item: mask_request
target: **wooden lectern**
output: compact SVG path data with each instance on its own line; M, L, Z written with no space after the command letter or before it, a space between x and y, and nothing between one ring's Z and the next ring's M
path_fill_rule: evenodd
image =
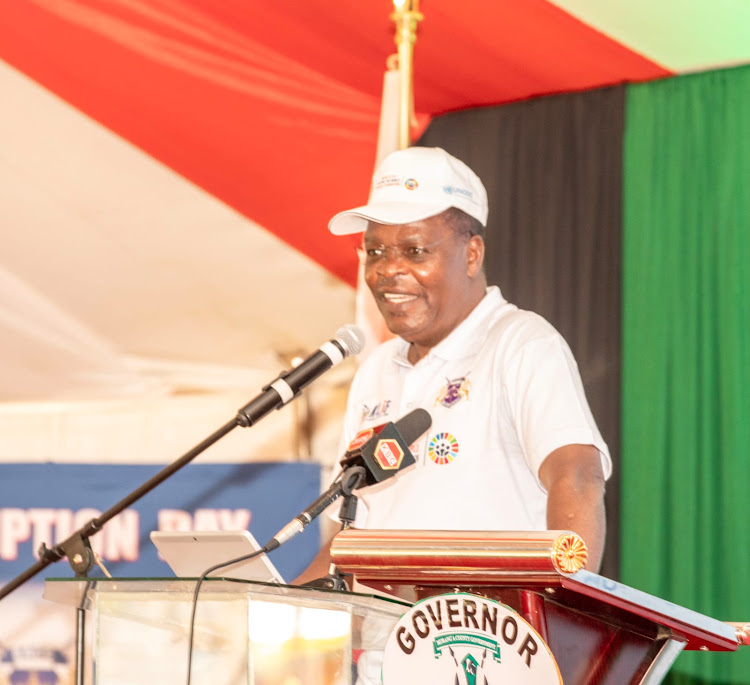
M556 660L565 685L650 685L660 683L682 650L731 651L750 643L750 624L727 624L584 570L586 550L583 541L575 534L562 531L530 532L458 531L387 531L347 529L335 536L330 555L338 568L362 584L411 601L451 592L467 592L499 601L520 614L545 640Z

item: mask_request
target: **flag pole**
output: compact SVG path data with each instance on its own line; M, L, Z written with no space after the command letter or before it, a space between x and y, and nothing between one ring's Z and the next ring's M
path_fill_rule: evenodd
M393 0L394 12L391 16L396 25L395 42L397 46L400 77L399 98L399 123L398 138L399 150L411 146L411 124L413 117L413 54L418 22L422 20L423 16L419 11L419 0Z
M394 39L399 53L390 55L386 61L386 71L384 75L382 102L375 163L376 168L389 153L409 147L411 143L411 125L414 117L413 76L413 50L416 39L417 23L424 18L418 7L418 0L393 0L394 11L390 18L396 23L396 34ZM392 337L372 295L364 282L364 270L361 264L358 270L355 300L356 323L365 331L366 343L357 361L361 364L379 344Z

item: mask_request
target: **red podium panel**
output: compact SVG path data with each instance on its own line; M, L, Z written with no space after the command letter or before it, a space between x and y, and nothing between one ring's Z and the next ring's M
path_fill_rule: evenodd
M359 583L411 601L455 591L467 592L494 599L512 608L535 628L552 651L566 685L627 685L660 683L682 650L732 651L750 642L750 624L730 624L706 616L582 569L586 558L585 544L577 535L564 531L524 532L464 531L388 531L347 529L336 535L331 550L332 560L342 572L352 574Z

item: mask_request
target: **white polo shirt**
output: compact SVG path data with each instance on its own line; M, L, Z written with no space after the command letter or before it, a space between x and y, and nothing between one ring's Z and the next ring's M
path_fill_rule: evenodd
M349 442L360 429L395 421L419 406L427 410L433 419L430 430L412 446L417 463L385 481L359 491L356 527L382 529L492 530L546 530L546 493L538 478L540 464L555 449L570 444L592 444L600 450L605 477L611 474L611 459L588 406L576 364L566 342L545 319L506 302L497 287L492 286L470 316L414 366L407 361L408 343L398 337L379 346L359 369L351 386L344 423L344 438Z

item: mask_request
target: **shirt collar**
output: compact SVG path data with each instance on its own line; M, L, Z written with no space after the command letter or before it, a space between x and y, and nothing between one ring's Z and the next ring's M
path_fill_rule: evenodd
M445 360L452 360L462 358L476 354L484 343L489 327L490 320L497 307L507 303L498 286L489 286L484 297L469 314L450 334L434 347L424 359L435 357ZM403 366L412 366L408 359L409 343L401 338L397 338L394 361Z

